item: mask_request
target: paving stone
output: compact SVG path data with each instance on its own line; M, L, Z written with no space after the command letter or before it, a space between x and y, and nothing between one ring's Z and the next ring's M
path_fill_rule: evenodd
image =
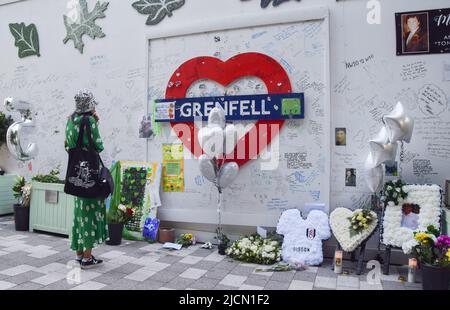
M264 287L267 283L269 279L269 277L264 276L260 276L252 274L251 276L250 274L244 283L245 284L259 286Z
M347 287L359 288L359 277L349 276L343 275L339 275L337 279L337 287L338 287L342 286Z
M144 281L155 274L157 272L143 268L141 268L132 273L127 275L124 279L128 279L141 282Z
M253 273L253 272L255 268L251 267L242 266L238 265L230 272L230 274L239 275L243 275L241 276L247 275L247 276Z
M17 286L17 284L6 281L2 281L4 280L0 281L0 290L6 290L11 288Z
M213 288L213 290L217 290L230 291L236 290L239 288L230 286L219 284L217 286Z
M114 268L115 272L130 274L136 271L137 270L141 269L143 267L140 265L133 264L131 263L127 263L115 269Z
M191 288L202 290L209 290L213 288L219 284L220 280L219 279L207 278L203 277L195 281L194 282L194 283L190 285L190 289Z
M175 263L163 270L170 272L174 272L181 273L188 269L189 268L193 267L197 268L197 264L193 266L188 264L180 263ZM198 268L201 269L207 269L205 268Z
M122 273L118 273L113 271L105 274L99 275L101 276L96 277L95 281L98 282L100 282L108 285L113 283L127 276L127 274Z
M138 283L134 288L134 289L139 290L157 290L165 285L165 283L163 282L150 279L149 280L143 281Z
M176 277L169 282L164 285L165 287L180 290L184 290L196 281L197 280L185 278L180 277Z
M337 278L338 276L339 275L335 273L334 270L332 270L328 268L319 268L317 272L317 275L322 277Z
M70 282L65 279L63 279L48 285L41 288L43 290L68 290L80 284L81 283Z
M83 283L71 289L74 290L99 290L106 286L105 284L93 281L90 281Z
M287 290L289 287L290 283L285 282L275 281L269 280L266 285L265 284L264 290Z
M192 267L200 269L209 270L213 269L217 264L217 262L212 261L208 261L202 260L201 261L194 265Z
M123 278L122 278L111 284L103 287L102 290L133 290L140 282ZM96 281L96 282L100 282L97 278Z
M158 272L149 278L151 279L162 282L166 283L179 276L179 273L175 272L163 271L159 271L161 272Z
M39 284L30 282L27 282L10 288L10 290L38 290L42 288L43 286Z
M296 280L291 281L288 288L290 290L312 290L314 283L309 281Z
M216 269L222 269L230 271L234 269L238 264L237 262L225 261L226 260L222 261L215 266Z
M222 279L227 275L229 274L229 271L224 269L212 269L214 270L209 270L204 276L204 277L209 278L218 279Z
M406 289L404 284L399 282L389 281L382 281L382 286L384 290L404 290Z
M191 254L193 256L206 257L210 255L214 251L216 250L214 249L202 249L202 248L197 250Z
M192 279L196 280L202 277L207 271L207 270L200 269L194 268L188 268L187 270L180 274L180 277L185 278Z
M42 276L42 274L37 272L31 271L24 273L19 275L8 278L7 281L10 282L14 283L19 285L24 283L29 282L33 279L37 278Z
M337 278L325 277L317 275L314 283L314 287L323 288L336 289L337 283Z
M270 281L291 282L295 274L295 272L291 271L287 271L285 272L274 272L270 279Z
M168 264L172 264L177 262L183 259L183 257L172 255L166 255L157 260L157 262L165 263Z
M219 283L219 284L228 286L239 287L246 281L248 277L247 276L243 276L227 274Z
M12 276L16 276L27 272L35 269L35 267L34 266L26 265L19 265L17 266L1 270L0 273L5 275Z
M310 282L314 282L317 274L315 273L303 271L297 271L294 275L293 279L296 280L306 281Z

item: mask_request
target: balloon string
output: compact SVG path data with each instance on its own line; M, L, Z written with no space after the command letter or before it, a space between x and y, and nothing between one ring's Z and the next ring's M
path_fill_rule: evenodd
M404 143L402 140L400 143L401 151L400 149L400 154L399 158L400 158L398 170L399 174L399 178L402 179L402 175L403 169L402 165L404 161L405 157Z
M221 207L222 197L222 193L220 189L219 188L218 199L218 210L217 208L218 216L218 230L221 234L222 233L221 218Z

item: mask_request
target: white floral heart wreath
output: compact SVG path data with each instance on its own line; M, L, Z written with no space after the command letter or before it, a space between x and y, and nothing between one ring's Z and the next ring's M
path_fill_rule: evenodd
M357 234L352 236L350 232L350 222L349 218L353 216L357 212L363 210L359 209L353 211L346 208L336 208L330 215L330 225L333 233L343 250L347 252L352 252L360 245L369 238L376 228L378 223L378 218L375 212L371 211L370 214L374 220L368 225L368 227Z

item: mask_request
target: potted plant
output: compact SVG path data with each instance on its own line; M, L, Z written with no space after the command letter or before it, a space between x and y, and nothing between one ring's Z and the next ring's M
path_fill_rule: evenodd
M16 180L14 184L12 189L14 193L14 197L18 199L18 203L14 205L14 213L15 227L16 231L27 231L29 228L30 201L31 199L31 183L26 183L24 176L19 176Z
M227 236L223 231L222 227L218 227L216 230L216 235L215 239L217 239L218 243L218 252L220 255L224 255L226 254L226 250L230 241L230 240Z
M106 241L106 244L111 245L119 245L121 244L123 229L125 224L133 217L134 213L133 209L120 204L116 209L110 209L108 213L108 220L109 240Z
M57 168L52 170L47 174L37 174L32 177L32 188L30 214L30 231L37 230L70 236L72 230L74 207L74 197L64 192L64 180L59 179L59 170Z
M6 141L6 134L8 129L13 122L13 118L12 120L11 116L6 116L4 113L0 112L0 148Z
M412 248L411 252L418 261L422 270L422 285L424 290L448 290L450 278L450 237L446 235L440 235L440 232L432 225L428 226L426 231L414 232L414 240L415 244Z

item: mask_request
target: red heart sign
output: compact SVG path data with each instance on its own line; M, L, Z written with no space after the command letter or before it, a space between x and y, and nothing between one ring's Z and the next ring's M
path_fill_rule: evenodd
M217 58L205 56L191 59L182 64L173 74L169 81L166 91L166 99L173 99L184 98L190 86L195 82L199 80L206 79L219 83L225 87L240 78L247 77L256 77L262 80L266 86L269 94L284 93L288 93L292 91L289 78L283 67L274 59L264 54L251 52L237 55L224 62ZM255 158L261 151L265 149L284 124L284 120L259 120L251 130L247 132L245 136L240 139L237 144L233 154L227 156L226 161L235 161L240 166ZM174 121L171 125L178 137L189 150L197 157L203 153L197 138L198 133L198 129L193 122L180 123ZM189 128L189 134L185 134L186 130L180 128ZM244 149L244 154L239 151ZM276 130L272 133L272 129Z

